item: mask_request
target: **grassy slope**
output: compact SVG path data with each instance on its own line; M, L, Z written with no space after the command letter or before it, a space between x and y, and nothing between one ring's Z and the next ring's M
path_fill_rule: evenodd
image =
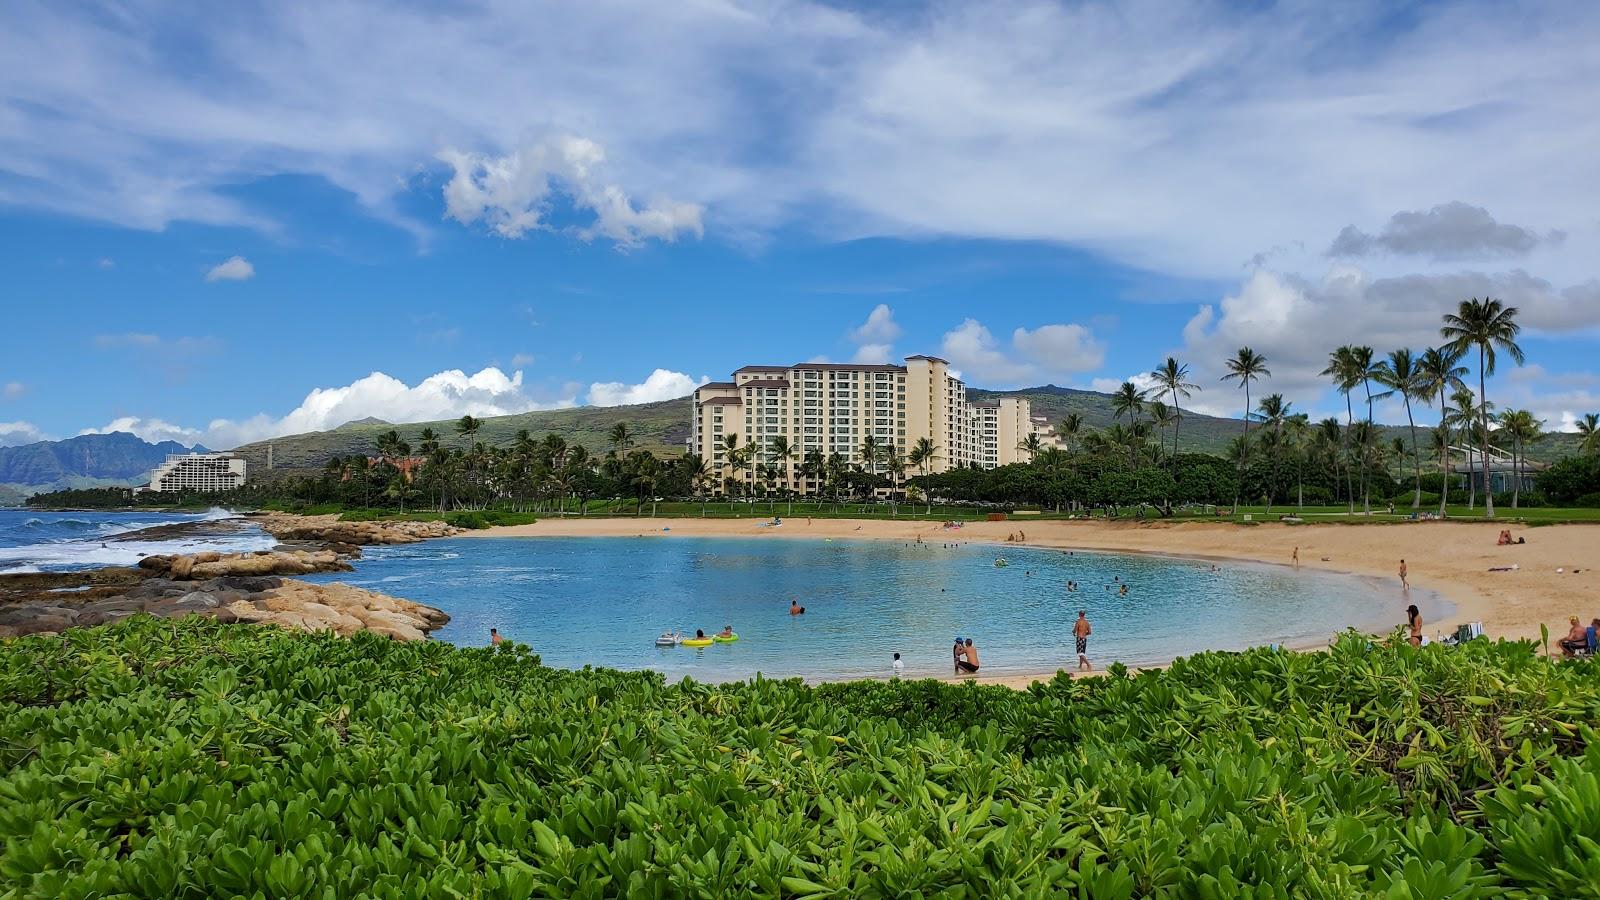
M615 424L624 423L636 434L636 446L659 452L681 453L689 434L690 401L686 398L648 404L602 408L590 407L533 412L485 419L480 439L492 445L509 445L518 429L526 429L539 438L551 432L597 453L608 450L607 434ZM334 430L273 438L275 468L280 470L315 469L333 456L373 452L377 436L393 428L415 446L422 428L431 427L444 436L446 446L464 443L455 434L452 420L407 424L351 423ZM974 400L1016 395L1029 399L1035 413L1057 423L1070 412L1081 413L1092 428L1104 428L1114 422L1110 397L1101 393L1051 386L1001 392L973 389ZM1182 425L1183 450L1222 454L1228 441L1241 432L1240 420L1186 413ZM1574 435L1555 435L1530 450L1530 459L1547 460L1576 451ZM236 452L247 458L253 478L266 471L267 441L237 447ZM1385 438L1408 437L1406 428L1386 428ZM1426 439L1419 428L1419 441Z

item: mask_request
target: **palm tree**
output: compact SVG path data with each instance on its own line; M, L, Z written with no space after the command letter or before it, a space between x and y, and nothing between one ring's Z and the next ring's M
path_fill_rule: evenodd
M909 464L918 468L924 477L928 474L929 469L939 454L939 450L930 437L921 437L916 441L908 455L907 460ZM928 514L931 515L931 492L927 492Z
M1475 453L1471 438L1477 417L1474 394L1467 389L1463 388L1451 394L1452 407L1447 421L1449 427L1455 431L1458 436L1464 436L1467 449L1467 462L1469 494L1469 511L1475 508L1478 480L1471 475L1476 459L1485 458L1482 453Z
M806 451L801 465L801 472L802 476L817 483L819 494L827 471L826 462L826 457L820 449L813 449Z
M883 449L875 435L868 434L863 439L858 452L860 456L862 469L870 474L876 474L876 466L880 459Z
M1342 435L1346 438L1352 435L1353 417L1353 406L1349 395L1354 387L1361 382L1363 370L1356 357L1355 348L1346 344L1329 353L1328 364L1319 374L1331 377L1338 392L1345 397L1347 404L1347 420L1345 429ZM1351 479L1351 469L1347 464L1346 471L1346 480L1348 507L1349 513L1354 514L1354 489ZM1348 447L1341 444L1341 455L1348 455Z
M1136 416L1144 410L1145 393L1139 389L1130 381L1124 381L1112 396L1115 417L1120 417L1125 414L1129 417L1130 427Z
M1600 415L1589 413L1576 423L1576 429L1580 437L1579 452L1588 454L1600 452Z
M1245 440L1240 449L1239 481L1242 487L1244 469L1248 464L1249 447L1248 440L1250 409L1250 386L1252 382L1264 377L1270 377L1271 373L1266 364L1266 358L1246 346L1238 350L1233 358L1225 361L1225 366L1229 371L1219 380L1226 381L1233 380L1239 382L1245 393L1245 403L1243 419L1243 435ZM1239 499L1237 489L1233 507L1237 508Z
M1078 413L1069 413L1055 427L1055 433L1069 455L1075 452L1075 445L1083 428L1084 422L1083 416Z
M898 494L900 485L904 478L906 461L899 452L897 445L890 443L879 453L891 480L891 515L897 515Z
M1344 453L1346 439L1342 427L1335 417L1327 417L1317 423L1312 440L1315 451L1319 457L1330 462L1334 470L1334 495L1337 500L1338 473ZM1350 483L1346 478L1347 491Z
M634 445L634 437L628 426L624 423L619 422L612 427L608 435L608 441L612 446L614 454L620 458Z
M1431 403L1436 397L1440 411L1440 428L1448 439L1447 417L1449 412L1446 397L1451 392L1464 389L1462 379L1467 373L1467 368L1458 365L1461 354L1447 347L1426 349L1417 364L1418 373L1417 396ZM1449 489L1449 441L1445 440L1439 457L1441 469L1440 517L1445 515Z
M1156 400L1149 403L1148 409L1151 421L1160 432L1160 445L1162 454L1166 453L1165 436L1166 430L1174 425L1176 415L1172 407L1168 406L1164 401Z
M768 449L768 456L771 461L782 464L782 474L785 484L790 484L790 464L795 455L795 449L786 436L778 435L770 439ZM787 516L793 517L793 491L789 495Z
M692 491L702 499L702 518L706 517L708 498L704 489L707 481L713 478L714 474L704 458L698 454L688 453L679 460L679 465L683 474L688 481Z
M729 469L729 474L724 481L724 486L729 498L730 506L730 514L733 510L733 491L728 486L732 481L732 471L739 467L741 450L739 442L740 436L737 431L724 434L721 445L725 467Z
M1168 357L1163 365L1151 373L1159 388L1167 393L1170 398L1174 412L1174 443L1173 458L1174 472L1179 451L1179 441L1182 417L1180 399L1189 399L1192 390L1200 390L1200 386L1185 382L1189 372L1188 365L1180 364L1174 357Z
M1440 334L1454 348L1464 353L1475 346L1478 350L1480 383L1478 395L1480 432L1484 453L1487 454L1489 437L1486 377L1495 371L1497 349L1505 351L1518 366L1525 362L1524 352L1515 341L1522 328L1516 321L1518 308L1505 306L1501 301L1491 298L1480 300L1473 298L1461 302L1456 313L1444 315ZM1488 479L1487 457L1485 454L1484 478L1487 518L1494 518L1492 489Z
M1421 392L1422 374L1420 363L1409 348L1402 348L1390 352L1387 359L1379 363L1374 371L1373 379L1388 390L1376 396L1379 400L1397 394L1403 397L1408 420L1415 477L1414 510L1420 506L1421 494L1421 458L1418 447L1417 433L1410 402L1414 397L1420 399L1424 396Z
M1508 410L1501 413L1498 417L1502 432L1509 436L1513 443L1513 509L1519 508L1520 490L1523 469L1526 463L1525 454L1527 445L1541 440L1544 436L1543 427L1545 423L1535 418L1532 412L1525 410Z
M454 423L454 429L457 435L466 438L469 447L473 444L483 424L481 420L469 415L464 415ZM468 488L472 487L475 480L474 459L469 455L466 459L466 469Z
M1032 462L1037 456L1043 447L1040 437L1037 433L1030 433L1022 440L1018 442L1016 449L1020 452L1027 454L1029 462Z
M1279 461L1281 456L1283 424L1291 414L1292 404L1284 400L1282 394L1274 393L1262 398L1255 416L1264 426L1270 427L1270 440L1266 442L1271 452L1272 464L1272 484L1268 492L1267 512L1270 513L1278 478Z
M1295 463L1295 470L1297 485L1297 509L1303 509L1303 480L1305 456L1308 446L1310 427L1308 414L1304 413L1296 413L1288 416L1284 423L1284 448L1290 453Z

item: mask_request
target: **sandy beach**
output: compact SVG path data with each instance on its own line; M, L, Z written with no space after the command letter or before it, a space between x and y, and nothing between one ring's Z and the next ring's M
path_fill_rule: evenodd
M1552 643L1566 632L1568 615L1579 615L1585 622L1600 614L1600 525L1561 525L1512 529L1513 536L1527 538L1524 545L1496 546L1503 522L1468 521L1301 525L1188 522L1111 522L1091 520L972 522L948 531L938 522L787 518L777 527L760 527L771 519L764 516L738 519L658 518L553 518L530 525L492 528L468 533L472 537L640 537L667 541L677 537L746 537L766 540L813 539L1004 543L1009 535L1023 531L1026 546L1161 554L1289 565L1298 546L1301 567L1398 580L1399 560L1406 559L1411 586L1436 592L1456 606L1450 620L1425 625L1427 633L1452 631L1461 622L1482 621L1489 637L1538 638L1541 624L1549 625ZM998 683L1025 684L1042 676L984 679ZM1516 571L1489 571L1515 565Z

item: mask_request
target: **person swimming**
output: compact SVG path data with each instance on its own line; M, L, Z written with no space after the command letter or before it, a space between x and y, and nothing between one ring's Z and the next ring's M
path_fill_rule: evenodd
M792 600L789 611L790 615L800 615L806 613L806 608L798 604L798 600Z
M725 625L723 630L717 636L725 638L733 637L734 635L731 625Z

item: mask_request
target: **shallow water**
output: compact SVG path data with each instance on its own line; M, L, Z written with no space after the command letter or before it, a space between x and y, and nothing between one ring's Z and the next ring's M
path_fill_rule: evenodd
M902 653L908 676L950 676L953 638L973 637L987 675L1038 673L1076 665L1071 629L1078 609L1086 609L1094 628L1089 655L1098 668L1115 661L1144 666L1207 649L1238 649L1270 643L1314 646L1346 626L1383 631L1402 621L1405 604L1417 602L1426 621L1436 621L1448 609L1438 598L1415 590L1407 597L1394 582L1264 565L1205 561L976 545L905 544L893 542L652 537L648 538L462 538L369 549L352 574L313 576L310 581L343 581L440 607L453 617L434 637L465 645L484 644L490 627L538 652L549 665L655 669L669 676L721 682L761 674L822 680L889 675L892 652ZM742 639L702 649L653 647L655 637L667 628L713 632L729 623ZM808 608L802 617L787 614L792 597ZM1082 584L1077 594L1064 590L1069 578Z

